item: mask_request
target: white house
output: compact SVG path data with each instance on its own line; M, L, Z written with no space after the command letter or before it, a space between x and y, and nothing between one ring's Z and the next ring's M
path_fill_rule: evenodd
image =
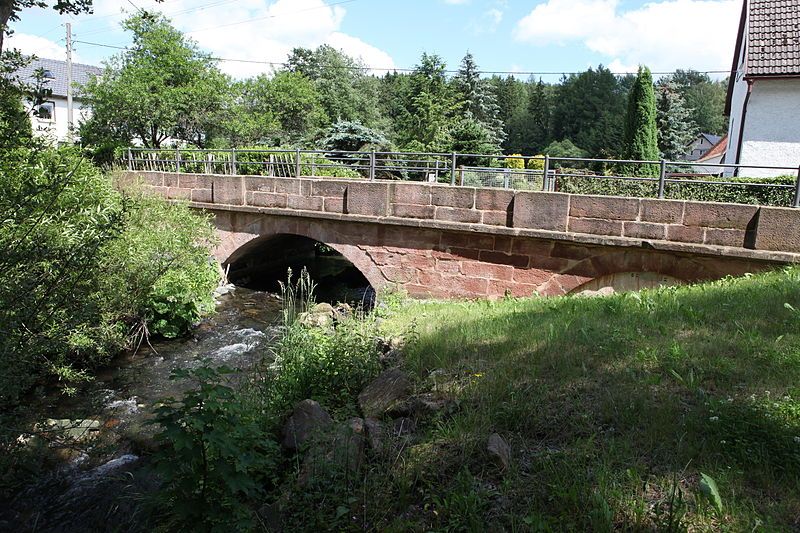
M695 160L695 163L703 163L709 165L715 165L723 163L726 154L727 142L727 135L720 138L715 145L709 149L699 158ZM695 166L691 168L696 173L715 175L720 175L724 173L724 168L715 166Z
M721 137L719 136L707 133L699 133L695 139L691 142L687 148L687 152L683 158L687 161L695 161L701 158L713 147L720 141Z
M41 68L45 74L45 86L52 90L52 95L38 107L36 115L32 112L31 121L34 132L57 141L67 141L70 137L68 123L67 100L67 65L65 61L50 59L36 59L21 69L17 73L22 81L29 84L35 84L35 72ZM72 74L73 84L79 86L86 84L92 76L101 74L102 68L89 65L73 63L73 70ZM76 127L89 116L89 111L82 108L79 90L73 89L73 126Z
M751 165L784 166L796 169L800 166L800 0L744 0L741 15L726 104L726 113L730 118L727 151L724 162ZM740 171L740 175L760 177L794 173L790 170L749 169Z

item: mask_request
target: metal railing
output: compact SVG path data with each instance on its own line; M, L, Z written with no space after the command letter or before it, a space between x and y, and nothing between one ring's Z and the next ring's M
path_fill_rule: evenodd
M185 148L155 149L132 147L127 150L123 163L128 170L283 177L323 177L375 180L401 180L465 186L529 190L577 192L572 189L579 180L589 190L608 185L604 192L622 196L650 196L661 198L680 196L679 189L700 185L739 188L769 189L780 193L781 204L800 208L800 167L766 166L660 160L656 161L483 154L358 151L227 149L189 149ZM748 172L759 174L765 171L793 177L781 180L772 177L743 178Z

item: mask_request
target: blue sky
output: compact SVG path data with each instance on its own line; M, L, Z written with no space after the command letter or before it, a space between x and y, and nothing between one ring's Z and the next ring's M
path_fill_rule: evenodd
M118 26L124 11L155 7L170 16L177 27L195 39L201 48L219 57L248 60L281 62L293 46L314 47L325 42L361 59L373 68L409 68L415 65L423 51L441 55L453 69L467 50L471 51L482 69L491 71L536 72L574 72L602 63L619 72L630 71L645 63L655 71L670 71L676 68L694 68L698 70L727 70L731 62L741 0L676 0L645 2L630 0L198 0L167 0L160 4L146 0L95 0L95 14L76 17L60 17L50 10L28 9L13 27L16 32L10 44L43 57L63 58L64 21L72 21L74 39L124 47L130 39ZM97 64L118 51L77 42L76 54L79 61ZM220 68L240 78L270 70L268 65L222 62ZM544 79L558 80L558 74Z

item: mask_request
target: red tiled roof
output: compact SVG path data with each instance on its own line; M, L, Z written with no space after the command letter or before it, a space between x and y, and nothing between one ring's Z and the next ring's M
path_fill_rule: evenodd
M800 75L800 0L749 0L748 42L746 76L773 76Z

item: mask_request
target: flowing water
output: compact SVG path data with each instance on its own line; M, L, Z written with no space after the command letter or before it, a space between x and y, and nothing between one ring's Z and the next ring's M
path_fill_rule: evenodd
M143 423L151 416L151 406L157 400L171 396L179 396L184 385L168 378L174 368L193 368L208 359L213 366L224 364L237 368L248 368L268 350L269 341L276 336L281 307L277 295L238 288L220 296L216 313L202 322L187 339L154 342L151 349L145 345L136 354L128 353L117 357L73 398L51 393L34 399L36 411L56 425L75 433L77 438L60 444L51 441L49 446L57 448L58 461L39 476L36 482L7 502L0 501L0 530L17 531L126 531L142 529L141 504L158 483L148 473L141 455L152 443L153 428Z

